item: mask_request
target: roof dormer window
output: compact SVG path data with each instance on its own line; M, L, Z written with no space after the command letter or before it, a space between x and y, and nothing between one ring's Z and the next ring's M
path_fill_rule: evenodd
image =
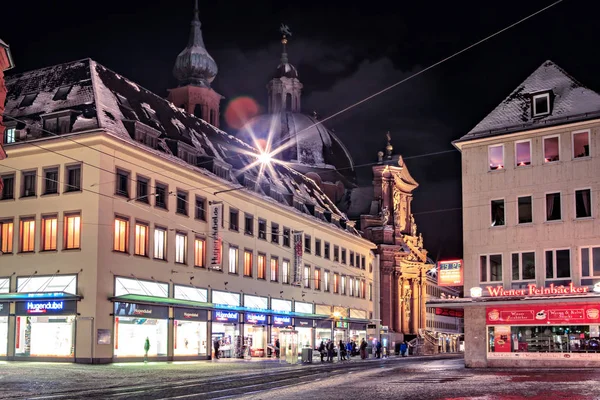
M29 93L31 94L26 94L20 104L19 107L24 107L31 106L36 98L38 94L39 93Z
M550 114L550 92L538 94L532 96L532 116L535 117L545 116Z
M68 95L72 88L72 86L63 86L58 89L53 98L54 101L65 100L66 100Z

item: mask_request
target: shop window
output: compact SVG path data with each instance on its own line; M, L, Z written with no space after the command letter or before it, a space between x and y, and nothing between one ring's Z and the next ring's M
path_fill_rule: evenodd
M518 223L521 224L532 223L533 219L532 204L532 196L525 196L521 197L518 197Z
M330 259L330 246L329 242L324 242L324 258L326 259Z
M591 189L584 189L580 190L575 190L575 198L576 218L588 218L592 217L591 198Z
M132 304L130 303L120 303L116 302L114 313L114 357L118 358L123 357L136 357L141 359L147 355L149 357L163 357L167 355L168 344L169 320L169 309L165 307ZM141 315L137 313L138 308L149 311L151 315ZM138 344L147 341L149 345L147 353L144 349L144 347Z
M311 252L311 236L305 234L304 237L304 247L305 253L310 254Z
M275 311L284 312L291 312L292 310L292 302L288 300L287 300L272 298L271 301L271 310Z
M261 254L259 253L257 257L257 279L265 280L266 278L266 256L265 254Z
M16 324L15 357L55 357L59 358L66 357L73 358L74 352L75 310L73 310L70 315L51 315L43 314L43 316L24 315L28 310L16 311L22 315L15 316ZM57 314L54 310L52 313Z
M512 253L512 281L535 280L535 252L524 252L520 253Z
M581 253L581 267L582 277L591 278L596 278L600 277L600 246L598 247L582 247L580 251Z
M582 132L574 132L572 136L573 154L573 158L584 158L590 156L590 137L589 139L590 131L584 131Z
M290 240L291 232L289 228L284 227L283 230L283 246L286 247L290 247Z
M142 280L135 278L115 277L115 296L121 296L130 294L166 298L170 296L168 292L169 286L167 283Z
M484 255L480 256L480 282L502 282L502 254L497 254L495 255Z
M187 264L187 234L182 232L177 232L175 236L175 263L183 264Z
M141 256L148 256L148 232L149 228L146 224L138 223L136 222L135 226L134 249L134 254Z
M229 248L228 268L228 272L231 274L238 274L238 264L239 250L237 247L231 246Z
M167 210L167 199L168 187L167 185L156 182L155 187L155 207Z
M194 245L194 267L204 268L206 266L205 262L206 256L206 252L205 239L201 238L195 238Z
M159 227L155 227L154 232L154 258L161 260L166 260L166 256L167 234L167 230Z
M173 285L174 289L174 298L177 299L193 301L200 302L208 302L208 290L191 286Z
M0 179L3 183L0 200L10 200L14 199L15 174L11 174L9 175L4 175L0 176Z
M531 140L515 142L515 157L516 167L526 166L531 164Z
M266 232L267 228L267 224L265 220L263 219L258 219L258 238L262 240L266 240L267 234Z
M296 301L294 305L294 311L298 313L314 314L314 306L312 303L302 302Z
M35 219L31 218L21 219L20 224L20 252L31 252L35 251Z
M253 216L249 214L245 214L245 225L244 230L245 234L253 236L254 232L254 220Z
M117 169L116 174L116 195L122 196L128 198L129 198L129 189L130 173L121 169Z
M180 190L177 190L176 201L176 213L181 215L188 216L188 193Z
M229 229L235 231L239 231L239 211L236 209L230 207L229 210Z
M195 219L203 221L206 221L206 199L198 196L196 196L195 199Z
M532 96L532 117L538 117L548 115L550 114L550 93L543 93Z
M560 249L558 250L545 250L546 272L546 279L551 279L570 278L571 274L570 261L570 249Z
M488 146L488 156L489 170L498 170L504 168L504 147L505 146L501 145Z
M267 310L268 308L268 297L249 295L245 294L244 297L244 307L248 307L249 308Z
M341 276L341 295L346 295L347 289L346 291L347 285L347 277L345 276ZM337 293L339 292L334 292Z
M6 220L4 221L0 221L0 252L4 254L8 254L13 252L14 225L13 221Z
M43 251L48 251L57 250L57 234L58 220L57 216L43 216L42 219L42 241L41 246Z
M275 244L279 244L279 225L276 223L272 222L271 225L271 242Z
M342 264L346 264L346 253L347 253L346 249L341 249L341 262Z
M82 165L70 165L65 167L66 182L65 187L65 192L76 192L81 191L81 179L82 179L81 175Z
M505 218L504 199L497 200L491 200L491 226L505 226Z
M339 294L339 283L340 285L339 279L340 279L338 274L336 273L334 273L333 278L333 293L335 294Z
M22 173L22 192L21 197L36 197L37 175L37 171L28 171Z
M321 240L319 239L315 239L315 254L316 256L320 256L322 255L321 248Z
M44 195L57 194L58 192L58 168L46 168L43 173L44 174L43 193Z
M546 204L546 221L556 221L561 220L561 196L560 192L556 193L552 193L546 194L545 202Z
M62 292L72 294L77 294L77 275L54 275L50 276L20 277L17 278L17 293L54 292Z
M270 263L271 282L276 282L278 281L279 271L279 263L278 258L274 257L272 257Z
M321 270L317 268L315 268L314 271L314 289L317 290L321 290Z
M338 262L339 262L339 248L336 244L334 247L333 256L333 261Z
M291 268L291 264L289 260L284 259L282 262L282 283L286 284L290 284Z
M121 217L116 217L114 224L114 237L113 250L119 252L128 253L129 249L129 220Z
M239 293L219 291L215 290L212 290L212 303L219 305L237 306L241 306L241 297Z
M548 137L543 138L544 163L548 163L560 161L560 140L558 136L554 136Z
M149 192L148 190L149 186L149 180L146 178L139 175L137 175L136 188L136 201L147 204L149 204Z
M64 240L63 247L68 250L81 248L81 216L78 214L66 214L64 217Z
M325 270L323 277L324 289L325 292L330 292L330 271Z
M244 253L244 276L247 277L252 277L253 263L253 252L249 250L245 250Z

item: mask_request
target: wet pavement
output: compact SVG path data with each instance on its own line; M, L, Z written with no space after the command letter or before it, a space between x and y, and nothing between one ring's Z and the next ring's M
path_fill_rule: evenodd
M230 360L163 363L126 363L97 366L53 363L0 362L0 399L108 399L205 399L228 398L262 399L273 398L298 399L346 399L350 398L383 399L480 400L555 400L562 399L577 400L600 399L600 369L571 370L465 369L462 358L454 354L434 357L393 358L381 360L354 360L344 363L301 365L292 366L273 360L260 360L256 361Z

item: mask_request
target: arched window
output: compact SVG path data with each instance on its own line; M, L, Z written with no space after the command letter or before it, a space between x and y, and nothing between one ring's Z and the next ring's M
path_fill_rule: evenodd
M286 111L292 111L292 97L290 93L287 93L286 96L285 107Z
M193 114L198 118L203 118L202 111L203 113L203 108L201 104L196 104L194 110Z

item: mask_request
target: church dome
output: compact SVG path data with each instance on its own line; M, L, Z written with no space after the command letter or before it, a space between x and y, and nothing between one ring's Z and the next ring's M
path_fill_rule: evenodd
M294 78L298 79L298 73L296 69L292 64L288 63L282 63L278 65L278 66L275 73L274 78Z

